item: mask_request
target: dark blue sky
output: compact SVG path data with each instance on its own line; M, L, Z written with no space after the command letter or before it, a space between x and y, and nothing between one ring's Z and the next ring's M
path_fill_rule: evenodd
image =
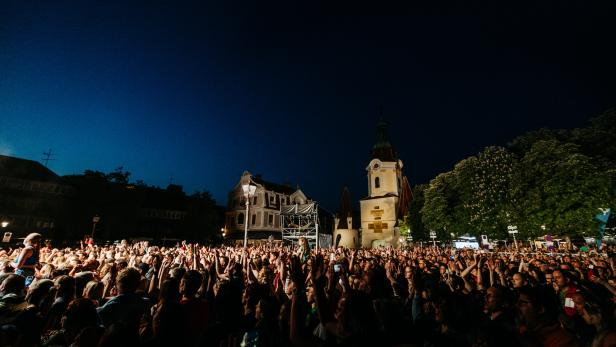
M359 16L340 16L344 6L332 8L326 2L308 7L267 7L237 4L219 7L184 2L182 6L149 2L132 5L90 1L33 3L18 1L4 3L0 15L0 153L38 160L49 147L58 155L48 166L59 174L82 173L86 168L108 172L121 166L149 184L167 186L170 178L190 193L196 190L210 190L219 203L225 203L227 194L244 170L262 174L266 180L299 184L306 193L335 211L343 185L348 185L355 200L367 194L365 170L375 135L379 105L384 104L384 119L391 124L390 135L412 184L423 183L488 145L503 145L522 132L542 127L561 128L583 126L588 118L616 104L616 55L613 5L548 3L486 8L347 8ZM396 16L366 16L370 14L396 14Z

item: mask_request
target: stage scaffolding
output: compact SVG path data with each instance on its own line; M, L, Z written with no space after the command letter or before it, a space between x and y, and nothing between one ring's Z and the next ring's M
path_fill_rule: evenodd
M306 204L299 204L283 206L281 208L281 213L282 239L284 243L297 244L299 237L305 237L309 243L311 247L319 247L319 243L322 247L324 242L323 237L320 238L319 231L318 208L317 204L313 202Z

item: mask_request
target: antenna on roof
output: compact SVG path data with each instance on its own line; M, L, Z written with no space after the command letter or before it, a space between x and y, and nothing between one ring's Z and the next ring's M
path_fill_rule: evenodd
M43 162L45 167L47 167L50 160L57 160L54 158L52 158L53 153L51 147L47 152L43 152L43 156L44 156L41 161Z

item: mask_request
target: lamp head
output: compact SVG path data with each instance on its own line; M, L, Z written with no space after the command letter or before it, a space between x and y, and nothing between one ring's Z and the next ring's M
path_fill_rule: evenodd
M257 187L256 186L249 183L242 185L242 189L245 197L248 198L254 196Z

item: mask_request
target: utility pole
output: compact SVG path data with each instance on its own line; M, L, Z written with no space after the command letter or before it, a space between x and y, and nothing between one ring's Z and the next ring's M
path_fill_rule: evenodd
M47 167L50 160L55 160L55 158L52 158L53 153L51 147L47 152L43 152L43 156L42 162L44 162L44 166Z

